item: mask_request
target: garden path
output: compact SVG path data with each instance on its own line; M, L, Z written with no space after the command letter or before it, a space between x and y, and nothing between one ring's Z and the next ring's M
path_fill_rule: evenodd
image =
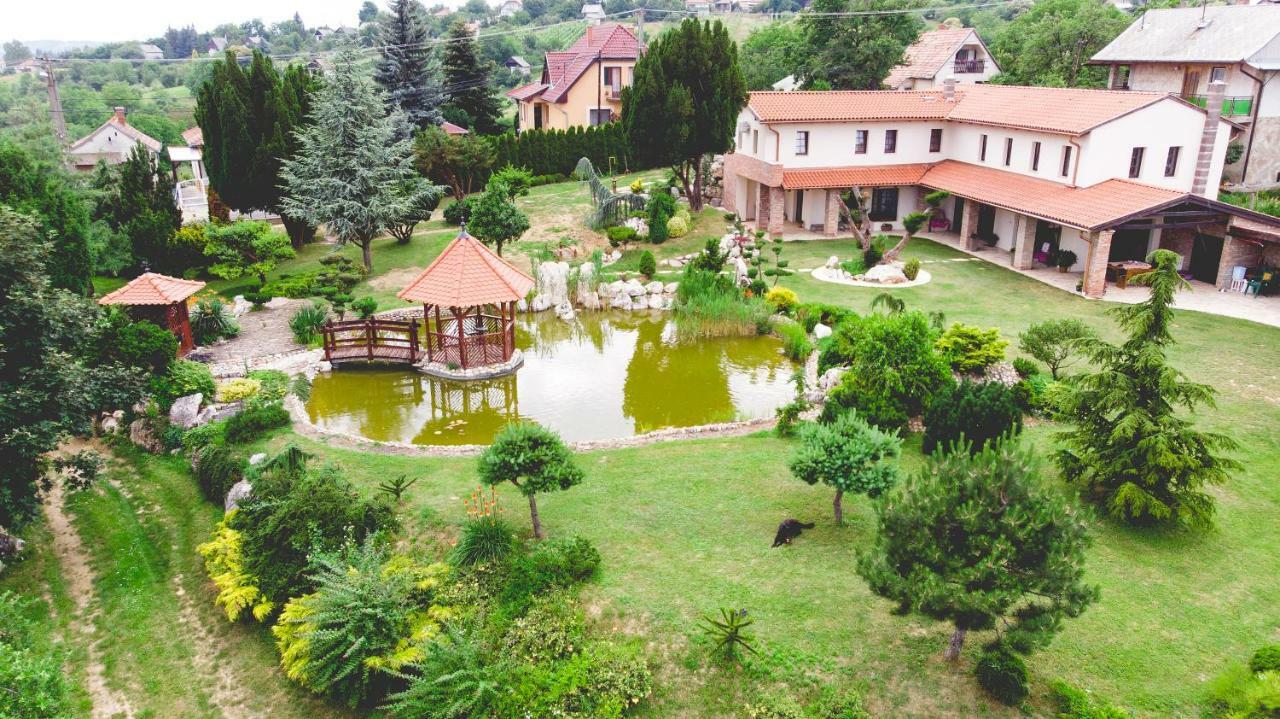
M237 317L241 328L240 335L199 349L198 356L201 360L214 364L244 364L261 357L306 349L303 345L296 342L289 326L289 320L299 307L308 304L309 300L291 300L277 307L245 312Z

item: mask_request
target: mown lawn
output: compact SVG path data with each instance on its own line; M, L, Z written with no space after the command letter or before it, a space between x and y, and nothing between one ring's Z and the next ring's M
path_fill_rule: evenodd
M953 667L940 659L948 627L919 619L893 616L888 603L871 595L852 567L875 528L866 500L847 501L847 527L832 526L829 492L792 479L785 467L792 442L759 436L669 443L582 455L588 478L580 487L539 500L544 526L551 535L582 534L598 545L604 558L602 575L586 590L600 622L650 637L662 687L642 712L645 717L738 717L750 689L785 683L801 694L828 683L862 687L879 717L1015 717L1019 712L996 706L977 690L970 672L983 637L971 636L963 662ZM1102 599L1079 619L1069 620L1050 648L1032 657L1034 715L1048 715L1044 689L1061 678L1132 709L1140 717L1195 717L1206 680L1262 643L1280 641L1275 602L1280 590L1280 486L1274 480L1280 445L1280 329L1191 312L1178 312L1171 360L1190 377L1219 389L1218 407L1202 412L1201 426L1235 436L1244 471L1217 491L1219 514L1215 531L1190 535L1134 530L1096 519L1086 576L1101 587ZM107 643L121 670L157 672L174 686L198 686L183 648L149 651L174 611L163 590L177 573L209 613L213 596L202 585L193 548L213 524L216 511L204 504L173 458L147 458L135 470L116 473L125 492L108 487L75 502L80 524L103 577L122 576L99 584L104 606L103 631L118 632ZM1076 316L1115 339L1107 304L1076 297L925 240L916 240L904 254L925 259L932 283L894 291L913 308L944 311L948 320L999 327L1016 348L1016 334L1037 320ZM412 458L335 449L285 433L268 441L275 448L294 440L339 465L365 492L399 472L421 477L401 510L410 533L437 533L465 517L462 501L476 484L473 460ZM314 702L303 704L275 670L269 643L260 629L216 624L227 639L220 650L258 679L248 689L263 696L271 716L326 715ZM750 610L763 654L739 672L706 669L697 618L726 605ZM802 297L867 310L877 291L823 283L800 273L782 280ZM847 259L855 249L851 239L787 244L792 267L817 267L833 253ZM56 577L47 568L15 571L1 585L58 598ZM775 525L788 515L819 524L789 548L769 549ZM135 679L136 688L161 706L204 707L173 688ZM1025 436L1048 457L1055 428L1044 424L1029 428ZM510 516L527 529L522 500L511 491L501 491ZM902 462L907 469L919 465L919 437L911 437ZM117 595L155 604L150 612L133 612ZM127 668L141 652L151 657L143 667ZM681 238L695 248L708 233ZM1046 464L1044 481L1059 481Z

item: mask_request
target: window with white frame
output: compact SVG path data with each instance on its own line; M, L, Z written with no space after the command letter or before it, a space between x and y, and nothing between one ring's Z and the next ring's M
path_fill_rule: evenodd
M795 139L795 155L807 155L809 147L809 131L797 131Z

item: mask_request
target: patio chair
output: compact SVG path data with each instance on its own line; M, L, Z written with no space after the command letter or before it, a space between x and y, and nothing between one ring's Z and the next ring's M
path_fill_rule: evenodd
M929 231L950 231L951 223L943 210L937 208L933 213L929 221Z
M1248 268L1242 266L1234 266L1232 272L1231 281L1227 291L1234 292L1244 292L1248 286L1248 281L1244 278Z
M1251 291L1255 299L1261 294L1269 292L1274 282L1274 273L1268 270L1263 272L1259 277L1248 281L1244 294L1248 295Z

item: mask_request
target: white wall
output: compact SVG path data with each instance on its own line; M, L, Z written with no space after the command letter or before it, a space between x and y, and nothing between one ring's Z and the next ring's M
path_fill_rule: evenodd
M100 154L119 153L126 157L138 142L118 129L113 125L109 124L89 139L86 143L75 150L75 154Z
M1089 242L1085 239L1085 232L1067 227L1063 227L1060 235L1059 250L1069 250L1077 254L1077 261L1068 270L1078 271L1082 270L1087 259L1090 246Z
M948 158L947 147L948 122L885 122L774 124L782 138L780 162L789 169L797 168L922 163L941 161ZM930 132L933 128L943 128L943 143L940 152L929 152ZM809 131L809 146L807 155L796 155L796 134L801 131ZM856 132L860 128L868 131L867 153L855 154ZM896 152L885 153L886 130L897 130ZM774 161L772 155L762 159Z
M1184 192L1191 191L1205 117L1203 113L1177 100L1167 99L1099 127L1080 140L1083 149L1077 184L1085 187L1113 178L1128 178L1129 166L1133 148L1139 146L1146 148L1140 176L1132 179L1148 184ZM1207 195L1216 199L1217 179L1221 173L1231 126L1222 121L1215 145ZM1175 177L1164 177L1164 171L1168 150L1173 145L1181 148Z
M1040 133L996 127L949 123L950 137L943 146L949 158L973 164L1062 183L1070 183L1070 174L1064 178L1060 172L1063 148L1069 146L1068 136L1049 133ZM1041 142L1039 170L1031 170L1033 143L1037 141ZM1014 138L1011 164L1004 165L1005 138ZM986 161L980 160L981 137L984 133L988 136ZM1076 163L1077 150L1072 149L1072 164Z

